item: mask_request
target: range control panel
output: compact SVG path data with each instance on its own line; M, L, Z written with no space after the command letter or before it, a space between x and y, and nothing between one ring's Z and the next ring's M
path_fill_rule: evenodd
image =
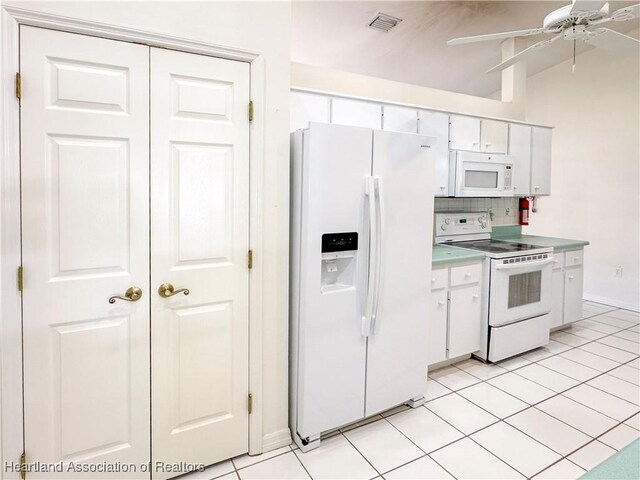
M490 217L488 212L444 212L435 214L435 237L442 236L462 235L475 234L486 234L491 232Z

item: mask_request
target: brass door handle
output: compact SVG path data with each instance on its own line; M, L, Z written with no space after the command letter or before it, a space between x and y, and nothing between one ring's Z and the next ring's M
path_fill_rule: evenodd
M176 290L172 284L168 283L164 283L159 286L158 292L161 297L167 298L178 294L182 292L185 295L189 295L190 292L189 289L183 288Z
M110 297L108 301L110 304L114 304L117 299L132 302L138 301L142 297L143 293L139 287L134 286L127 289L124 296L116 295Z

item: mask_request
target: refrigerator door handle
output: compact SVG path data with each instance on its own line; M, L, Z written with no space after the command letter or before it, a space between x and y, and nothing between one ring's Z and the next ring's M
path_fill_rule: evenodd
M374 258L375 270L373 296L373 307L369 335L374 335L378 310L382 272L381 273L382 265L383 235L383 214L382 191L382 180L376 177L374 180L374 195L376 202L376 228L375 235L376 239L375 243Z
M364 315L362 318L362 325L361 332L364 337L370 335L374 304L375 272L375 266L373 263L373 253L376 249L377 215L375 188L375 181L374 177L367 177L365 180L365 194L368 204L368 229L369 243L368 260L367 283L367 292Z

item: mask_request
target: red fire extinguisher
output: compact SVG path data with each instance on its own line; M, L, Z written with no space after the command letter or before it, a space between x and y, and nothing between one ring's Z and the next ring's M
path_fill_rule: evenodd
M529 200L525 197L519 199L519 224L525 226L529 224L529 208L530 204Z

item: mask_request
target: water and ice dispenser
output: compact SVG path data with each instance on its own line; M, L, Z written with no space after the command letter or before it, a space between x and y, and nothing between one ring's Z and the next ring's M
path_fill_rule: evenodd
M358 232L344 232L342 233L327 233L322 235L322 247L321 290L322 293L328 293L354 287L356 279L356 261L358 246Z

